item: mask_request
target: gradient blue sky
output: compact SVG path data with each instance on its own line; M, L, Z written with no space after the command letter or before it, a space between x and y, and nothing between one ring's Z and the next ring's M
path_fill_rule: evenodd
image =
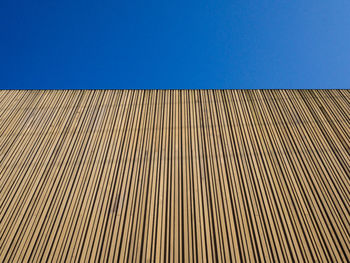
M256 89L275 88L279 89L302 88L350 88L350 1L330 0L279 1L265 0L220 1L216 0L169 1L163 0L136 1L48 0L2 0L0 4L0 89Z

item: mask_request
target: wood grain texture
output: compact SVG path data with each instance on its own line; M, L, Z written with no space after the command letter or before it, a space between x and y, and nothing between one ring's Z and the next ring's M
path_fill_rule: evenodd
M350 262L350 90L322 90L188 91L134 91L130 90L100 91L0 91L0 262L72 261L175 262L212 262L295 261Z

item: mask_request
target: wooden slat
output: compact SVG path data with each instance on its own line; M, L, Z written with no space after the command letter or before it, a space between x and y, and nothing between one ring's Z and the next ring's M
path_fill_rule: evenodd
M297 261L350 261L350 90L262 90L248 91L236 90L188 91L132 90L78 91L0 91L0 262L47 261L114 261L133 262L138 261L157 262L202 261L206 262Z

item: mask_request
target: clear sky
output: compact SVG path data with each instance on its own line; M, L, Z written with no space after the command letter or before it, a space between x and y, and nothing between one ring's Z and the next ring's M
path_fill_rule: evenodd
M0 0L0 88L6 89L247 89L276 88L280 89L301 88L350 88L350 0L294 0L284 1L262 0L176 0L123 1L113 0Z

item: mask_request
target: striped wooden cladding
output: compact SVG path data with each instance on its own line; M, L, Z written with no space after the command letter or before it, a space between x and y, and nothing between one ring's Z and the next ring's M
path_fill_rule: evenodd
M294 90L218 91L76 91L0 91L0 262L46 261L145 261L150 262L237 261L241 262L264 261L350 261L350 90L298 91Z

